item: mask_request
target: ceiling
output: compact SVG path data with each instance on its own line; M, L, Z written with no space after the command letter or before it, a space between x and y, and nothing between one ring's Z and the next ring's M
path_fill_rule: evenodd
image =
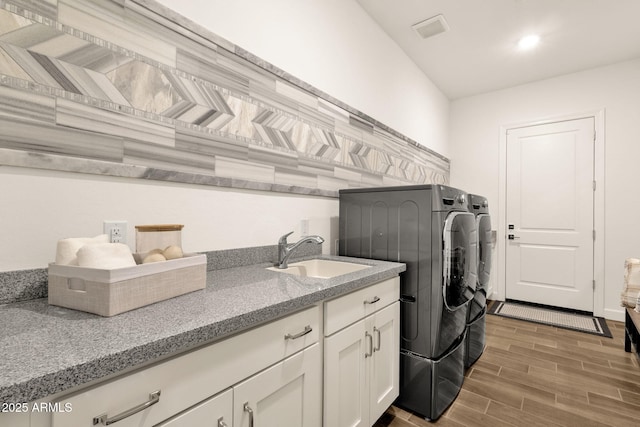
M640 57L640 0L356 0L365 10L443 92L451 100L500 89ZM442 13L451 29L423 40L411 27L415 24ZM530 33L538 33L541 38L539 45L530 51L519 51L517 47L518 39Z

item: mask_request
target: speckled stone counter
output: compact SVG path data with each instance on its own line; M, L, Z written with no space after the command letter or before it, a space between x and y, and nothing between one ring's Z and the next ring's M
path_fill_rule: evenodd
M322 301L395 276L406 270L404 264L380 261L331 256L321 258L347 261L370 265L370 268L329 279L307 278L266 270L268 263L218 270L208 272L206 289L158 303L109 318L48 305L46 298L0 306L0 402L30 402L86 384L214 341L226 336L277 318Z

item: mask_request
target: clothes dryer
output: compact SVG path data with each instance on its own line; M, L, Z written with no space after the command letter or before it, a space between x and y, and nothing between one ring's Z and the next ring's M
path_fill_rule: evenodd
M485 197L473 194L468 194L468 210L475 215L478 236L477 273L477 284L474 296L469 305L467 320L467 331L465 339L465 368L472 366L478 359L484 351L485 343L486 315L487 309L486 305L492 258L492 235L488 201Z
M467 194L463 191L443 185L423 185L415 186L340 190L339 255L404 262L408 268L401 275L401 314L400 395L396 404L433 420L438 418L457 396L464 378L464 340L469 301L473 298L476 285L476 268L477 238L475 216L467 211Z

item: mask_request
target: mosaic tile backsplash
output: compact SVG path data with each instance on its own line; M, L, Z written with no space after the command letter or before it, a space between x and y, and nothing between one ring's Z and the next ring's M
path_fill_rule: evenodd
M449 160L421 146L380 123L222 39L151 0L122 1L110 0L0 0L0 164L95 174L336 197L339 188L449 182Z

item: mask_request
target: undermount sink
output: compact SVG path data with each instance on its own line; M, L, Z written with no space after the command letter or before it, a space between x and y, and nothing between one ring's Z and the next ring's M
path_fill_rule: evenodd
M312 259L293 263L290 263L286 269L280 269L277 267L269 267L268 270L305 277L323 278L328 279L368 268L371 266L340 261L321 259Z

